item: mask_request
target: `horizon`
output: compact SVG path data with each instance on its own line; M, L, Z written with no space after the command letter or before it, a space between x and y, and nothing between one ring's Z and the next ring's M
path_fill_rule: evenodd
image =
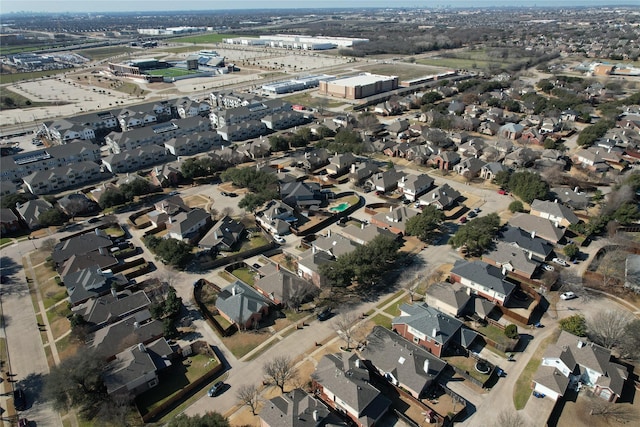
M308 0L273 0L267 8L264 1L250 0L239 1L221 0L217 1L214 8L211 1L193 0L188 0L180 2L170 1L144 1L140 0L136 2L114 1L110 2L90 2L83 0L74 0L63 2L63 6L56 2L40 0L3 0L0 15L20 13L130 13L134 12L203 11L230 10L262 10L349 9L394 9L407 8L411 9L456 8L466 9L489 8L555 8L635 6L628 0L565 0L560 2L549 0L538 0L529 5L519 4L514 5L513 1L503 0L448 0L425 3L414 0L397 0L393 5L389 7L388 0L352 0L347 7L342 0L326 0L320 5Z

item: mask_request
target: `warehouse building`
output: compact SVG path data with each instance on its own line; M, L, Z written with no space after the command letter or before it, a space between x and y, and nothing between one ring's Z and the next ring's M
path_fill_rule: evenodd
M390 91L398 88L398 76L386 76L367 73L356 76L342 78L331 81L321 81L319 85L319 94L324 95L348 99L359 99Z

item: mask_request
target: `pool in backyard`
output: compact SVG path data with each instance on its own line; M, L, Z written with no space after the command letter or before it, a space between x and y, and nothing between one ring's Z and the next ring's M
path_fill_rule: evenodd
M342 212L348 208L349 207L349 203L345 202L343 202L338 205L331 208L329 208L329 211L338 213Z

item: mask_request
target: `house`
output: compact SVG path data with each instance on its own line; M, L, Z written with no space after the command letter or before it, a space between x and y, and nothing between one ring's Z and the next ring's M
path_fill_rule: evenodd
M556 187L550 189L551 197L553 197L562 203L568 206L573 209L585 209L589 207L590 203L590 199L588 195L584 192L579 191L578 187L573 188L567 187Z
M507 139L514 140L519 139L522 133L524 126L514 123L507 123L500 127L497 134L501 137Z
M503 162L504 166L514 169L519 168L525 168L531 166L540 156L540 152L536 150L533 150L527 147L521 147L505 155Z
M480 173L480 177L486 180L494 180L497 174L504 171L508 171L508 168L499 162L489 162L482 166Z
M349 181L358 185L360 184L374 174L376 174L379 170L378 166L374 163L369 161L359 161L351 165L349 173Z
M547 219L524 213L516 213L509 221L510 225L521 229L530 234L544 239L554 244L558 243L563 237L565 232L564 228L557 227L553 222Z
M452 170L455 165L459 163L461 159L460 155L456 152L452 151L443 151L439 153L432 155L428 163L436 165L439 169L444 170Z
M474 157L464 159L453 168L458 174L463 176L468 179L474 178L478 176L486 162L478 158Z
M273 234L288 234L290 230L290 224L297 221L293 208L283 202L276 200L270 200L263 210L256 213L256 221L269 232Z
M438 357L454 353L461 348L467 349L476 337L476 333L463 327L462 322L422 302L423 303L409 304L403 303L400 307L400 315L392 320L392 330L401 336L417 345L426 349L431 353Z
M102 374L103 379L108 395L112 396L121 394L128 397L136 396L156 386L159 382L157 372L172 365L169 359L173 352L165 339L161 338L147 345L137 344L115 355L115 359L106 366Z
M365 245L375 239L377 236L382 235L391 239L397 239L398 235L385 228L381 228L373 224L368 224L362 223L359 227L352 224L338 231L341 235L354 242L361 245Z
M221 290L215 304L216 308L224 318L239 329L243 330L250 329L257 329L262 318L269 313L269 301L260 293L247 284L238 280Z
M198 247L208 250L216 249L218 251L231 251L233 247L243 236L245 229L244 225L240 222L233 219L226 215L224 217L217 221L198 243Z
M395 168L391 168L383 172L379 172L371 176L366 182L371 189L382 192L386 192L390 191L394 189L398 186L398 182L406 175Z
M361 357L372 365L379 375L387 379L394 385L406 390L416 399L424 398L430 388L435 387L444 371L447 367L447 363L420 347L389 330L380 326L375 326L373 330L367 337L365 341L365 346L360 352Z
M325 285L326 281L325 277L320 272L320 268L322 265L335 262L334 257L323 251L319 251L307 250L298 257L298 269L297 274L301 277L309 281L319 288Z
M110 238L106 237L106 234L101 230L97 229L92 232L90 232L70 238L56 244L52 253L52 258L56 265L60 265L65 261L75 255L99 250L101 248L110 248L113 244Z
M270 156L270 146L268 141L260 139L261 140L256 140L248 141L236 147L236 150L247 158L250 159L263 159Z
M300 208L304 208L315 205L319 206L324 199L320 184L313 182L292 182L290 183L286 183L280 186L280 192L281 200L287 205Z
M319 293L319 288L289 271L283 268L278 264L274 270L256 280L254 287L274 304L296 309L303 303Z
M418 203L422 206L434 205L441 210L445 210L454 205L454 204L461 195L458 191L454 189L447 184L443 184L443 185L435 189L418 199Z
M72 217L83 214L88 214L101 210L95 201L90 200L87 196L82 193L71 193L73 194L68 194L58 199L58 204L64 213Z
M547 219L553 222L558 226L568 227L570 225L579 223L579 219L570 208L562 204L555 202L546 201L535 199L531 204L530 214L536 216Z
M11 209L3 208L0 211L0 234L4 235L10 233L18 231L21 227L18 218L14 212Z
M386 228L390 231L397 234L404 234L407 220L419 214L420 212L414 209L409 208L403 205L398 207L390 206L390 207L388 212L382 212L378 213L371 218L371 223L382 228Z
M528 252L515 244L501 241L496 243L495 247L486 254L482 255L482 261L493 265L522 277L531 278L539 264L531 259L531 252Z
M132 293L124 293L118 294L113 289L111 293L97 298L91 299L73 308L73 312L82 316L84 320L89 325L91 329L97 330L111 323L114 323L137 312L144 310L150 306L151 302L144 291L139 291Z
M150 175L150 179L153 185L157 187L175 187L182 178L182 172L178 162L168 162L153 168Z
M329 162L330 155L326 149L322 148L317 148L305 154L305 158L303 161L303 165L305 169L309 171L313 171L322 167L326 166Z
M609 165L605 161L603 154L606 151L595 147L586 148L580 149L573 154L572 159L576 165L580 165L586 169L595 172L605 172L609 169Z
M312 251L323 251L335 258L336 258L354 251L358 245L354 242L346 238L339 234L332 234L330 229L329 229L326 236L319 236L312 242Z
M149 310L145 309L123 319L100 329L95 332L88 342L90 348L94 349L97 354L108 360L113 359L115 355L128 348L134 345L141 344L146 345L161 338L164 335L162 322L151 318Z
M83 252L75 254L58 266L57 270L62 278L63 277L71 273L91 267L97 266L102 270L107 270L118 264L118 259L114 257L111 253L104 248L99 248L98 250Z
M334 175L339 176L349 171L352 165L356 162L358 158L349 152L342 154L337 153L329 159L329 163L326 168L328 175Z
M426 292L424 301L430 306L451 316L458 317L470 310L470 305L472 298L468 293L464 287L456 283L452 284L444 282L433 283Z
M200 230L211 222L211 215L203 209L195 208L187 212L183 212L179 213L169 221L167 237L179 240L193 239Z
M343 352L323 356L316 368L313 377L313 386L318 396L327 404L338 411L346 414L357 427L373 427L387 412L392 403L371 383L369 373L363 362L353 353Z
M327 406L320 400L299 388L297 388L289 392L273 398L267 401L260 412L261 427L341 427L348 425L335 414L329 410Z
M543 262L553 253L553 246L546 240L536 236L534 232L529 233L519 228L513 226L507 225L505 229L501 233L501 240L509 244L514 247L526 252L528 258ZM506 253L501 255L506 256Z
M109 270L102 270L97 266L92 266L66 275L62 277L62 281L66 287L70 303L75 306L93 298L108 294L112 288L121 287L125 286L128 282L124 275L120 274L115 275Z
M629 374L627 368L612 361L611 352L612 351L562 330L556 343L549 346L543 356L540 370L534 378L534 390L549 396L555 400L563 394L569 384L575 385L579 383L592 389L594 395L610 402L616 402L621 394ZM550 378L550 371L555 376L561 376L566 379Z
M417 198L430 189L434 183L434 179L425 174L421 174L417 175L411 175L403 176L397 184L397 186L407 200L414 202Z
M450 275L451 281L460 283L468 288L472 294L479 295L487 299L492 302L505 306L516 287L513 283L506 281L506 273L499 268L481 261L468 261L460 260L455 263Z

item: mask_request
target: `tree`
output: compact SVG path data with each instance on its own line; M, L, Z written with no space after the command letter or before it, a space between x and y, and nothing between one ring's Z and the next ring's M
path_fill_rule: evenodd
M192 247L186 243L173 238L161 239L154 236L149 236L144 239L145 244L162 260L166 263L181 269L185 267L192 257Z
M624 329L623 339L619 345L619 349L622 357L628 358L632 360L637 360L640 356L640 319L634 319L627 324Z
M104 191L99 200L99 204L102 209L106 209L107 208L124 204L128 201L120 190L113 188L109 188Z
M55 225L61 225L65 222L66 218L65 214L57 208L52 208L40 214L38 218L38 222L41 226L45 227Z
M257 406L259 402L259 392L257 388L253 383L249 385L243 385L237 390L236 396L241 403L249 406L251 410L253 415L256 415Z
M422 97L422 104L425 105L433 104L443 99L443 97L440 93L435 91L425 93Z
M282 136L278 135L274 135L269 137L270 148L272 152L282 151L286 151L289 150L289 141L285 138Z
M335 319L334 324L334 328L337 333L345 340L346 344L346 351L350 350L351 342L354 338L354 335L357 329L356 319L354 315L350 312L343 312Z
M503 188L505 188L508 186L509 180L511 176L511 172L508 170L502 170L504 171L499 171L495 176L493 180L493 183Z
M524 419L519 413L511 411L503 411L498 415L498 419L494 426L497 427L528 427L528 423Z
M230 427L230 424L227 418L216 412L208 412L204 415L198 415L190 416L183 414L181 414L175 417L169 422L168 427Z
M470 255L477 256L481 254L492 245L492 239L498 231L500 226L500 217L495 213L490 214L482 217L475 218L460 227L449 242L454 248L465 247Z
M590 397L587 404L589 411L589 415L594 416L598 416L605 419L609 425L619 425L626 424L638 418L637 415L631 406L625 405L618 403L612 403L598 397Z
M276 356L275 358L263 365L263 371L268 381L279 388L284 394L284 388L287 383L297 378L298 372L292 360L287 356Z
M505 336L511 339L516 339L519 337L518 330L517 326L514 324L510 324L505 327L505 328L504 332Z
M579 251L579 249L577 245L573 243L566 245L563 250L563 252L569 259L573 259L578 255Z
M373 113L367 112L362 112L358 117L358 126L364 130L368 135L378 130L381 126L381 125L377 117Z
M548 184L543 180L539 174L527 171L523 171L519 172L514 172L510 177L508 187L513 193L527 203L531 203L535 199L545 199L549 190Z
M17 204L22 204L32 199L33 197L29 195L21 193L14 193L16 194L11 194L3 196L0 202L0 207L5 208L15 208Z
M586 323L584 315L576 314L577 315L570 316L566 318L560 319L559 324L561 329L579 337L586 337Z
M262 205L267 201L276 197L269 197L271 196L275 196L275 194L265 193L247 193L239 203L238 202L238 207L246 210L253 213L256 209Z
M590 339L596 343L606 348L610 349L619 345L623 342L626 328L633 318L631 314L625 311L619 310L604 310L598 312L587 320L586 325L587 333Z
M429 205L424 207L421 213L407 220L405 230L408 235L415 236L421 240L426 242L432 237L435 230L441 225L444 220L444 213L433 205Z
M523 212L524 211L524 207L522 202L518 200L512 201L509 205L508 209L513 213L519 212Z

